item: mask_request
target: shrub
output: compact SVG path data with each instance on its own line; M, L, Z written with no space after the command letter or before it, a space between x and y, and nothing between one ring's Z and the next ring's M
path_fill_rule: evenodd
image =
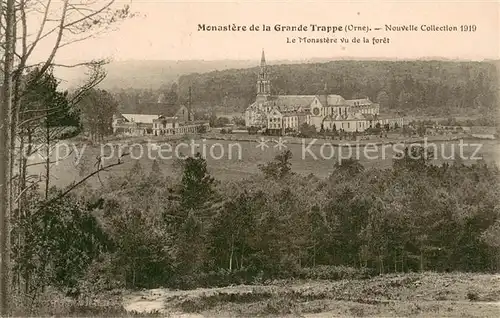
M254 271L248 270L238 270L230 272L226 269L221 269L217 271L211 271L207 273L201 273L194 275L185 275L173 277L169 283L169 287L173 288L184 289L219 287L223 287L232 285L251 284L253 283L257 275Z
M299 278L303 279L320 280L331 280L354 279L365 279L376 275L376 271L372 269L366 268L360 269L351 267L343 266L335 266L321 265L316 267L308 268L303 268L297 273Z
M477 301L478 299L479 298L477 293L475 292L469 291L467 294L467 298L471 301Z

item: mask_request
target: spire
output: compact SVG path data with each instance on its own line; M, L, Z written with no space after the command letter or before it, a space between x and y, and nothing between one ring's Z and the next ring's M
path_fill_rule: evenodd
M261 59L260 70L258 79L257 84L257 95L261 95L266 96L270 95L271 90L270 83L269 79L268 78L267 66L266 65L264 49L262 49L262 54Z

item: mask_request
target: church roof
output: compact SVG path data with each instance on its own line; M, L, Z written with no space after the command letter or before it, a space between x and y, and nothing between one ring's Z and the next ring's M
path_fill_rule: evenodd
M337 106L345 105L346 103L346 101L342 96L338 95L327 95L327 106Z
M318 98L320 102L323 106L344 106L348 105L347 101L340 95L331 94L329 95L278 95L268 96L266 101L262 104L269 105L278 107L283 110L292 109L297 109L299 106L305 109L309 108L315 98ZM257 103L251 104L253 105Z
M345 99L342 96L334 94L324 95L325 94L321 95L316 96L324 107L331 106L342 106L346 105Z
M327 105L327 95L316 95L316 96L322 105L325 106Z
M269 112L269 115L272 115L281 116L282 114L278 108L277 107L273 107Z
M342 96L334 94L330 94L328 95L318 95L316 96L324 107L331 106L342 106L346 105L346 101L345 100Z
M345 102L350 106L355 106L357 102L357 105L370 105L374 103L367 98L363 98L365 99L358 99L346 100Z
M290 108L305 107L310 105L314 99L316 95L278 95L274 96L270 96L267 102L274 106L282 108Z

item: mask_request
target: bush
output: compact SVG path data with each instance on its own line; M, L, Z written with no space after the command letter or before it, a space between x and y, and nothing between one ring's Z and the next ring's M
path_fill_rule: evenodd
M379 135L381 133L381 129L379 128L369 128L365 130L365 133L369 135Z
M255 127L251 126L253 127L248 127L247 129L249 134L251 135L253 134L257 134L259 129L258 127Z
M176 276L169 282L168 287L185 290L199 288L205 288L224 287L232 285L249 285L260 284L273 279L292 279L294 278L312 280L331 280L354 279L366 279L377 275L376 270L367 268L361 269L343 266L332 266L323 265L311 268L303 268L294 270L270 272L265 273L250 269L236 270L231 272L226 269L193 275Z
M364 279L369 278L376 275L376 271L372 269L366 268L360 269L351 267L341 266L335 266L321 265L316 267L308 268L301 268L297 274L297 276L302 279L319 280L331 280L354 279Z
M169 283L169 287L174 288L187 290L188 289L200 288L223 287L232 285L251 284L253 283L254 279L257 275L254 271L246 269L244 270L229 271L225 269L219 269L221 270L193 275L175 276Z
M467 293L467 298L471 301L477 301L479 298L476 292L471 292L471 291Z
M79 127L75 127L71 126L69 127L65 127L62 131L57 134L56 134L55 138L61 140L67 139L75 137L80 134L81 130Z

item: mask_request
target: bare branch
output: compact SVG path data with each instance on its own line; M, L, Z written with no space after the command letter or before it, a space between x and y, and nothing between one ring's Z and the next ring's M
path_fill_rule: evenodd
M55 197L44 202L39 209L32 214L32 216L37 214L44 208L48 206L53 203L54 203L63 198L69 193L95 175L110 168L123 164L124 163L120 160L116 163L111 164L102 167L89 174L85 177L84 178L68 187L65 191ZM119 158L129 155L128 152L127 154L124 154Z
M13 201L14 203L18 203L19 199L23 196L24 193L31 189L35 187L38 183L33 183L29 186L24 188L17 196ZM41 182L41 177L40 180Z
M49 9L51 4L51 0L48 0L48 2L45 9L43 18L37 34L31 45L27 53L26 54L26 60L30 56L37 45L41 39L43 31L45 27L47 20Z
M59 27L59 33L58 31L56 42L51 53L50 54L45 65L41 68L40 73L41 74L45 73L45 72L49 67L53 60L58 49L59 49L59 45L62 39L64 28L64 27L68 5L68 0L64 0L64 2L61 19Z
M26 119L21 122L16 124L17 128L21 127L27 124L35 122L45 118L48 116L53 115L59 113L59 108L50 108L52 109L36 110L26 110L22 112L40 112L44 111L46 112L41 115L37 116Z
M93 65L93 62L81 62L83 63L70 64L66 64L52 63L51 66L56 67L70 68L74 68L84 66L88 66Z
M29 164L27 164L26 167L41 165L48 165L49 167L50 168L57 164L61 161L65 160L67 157L56 160L48 161L43 160L45 161ZM39 178L38 182L34 184L41 182L41 178ZM73 149L68 155L68 156L73 153ZM52 175L51 175L51 177L56 177ZM57 180L57 177L56 178Z
M108 9L115 1L113 0L111 0L108 4L104 6L100 9L94 12L72 22L67 24L63 25L63 28L68 28L72 26L76 25L86 20L88 20L95 16L96 16Z

